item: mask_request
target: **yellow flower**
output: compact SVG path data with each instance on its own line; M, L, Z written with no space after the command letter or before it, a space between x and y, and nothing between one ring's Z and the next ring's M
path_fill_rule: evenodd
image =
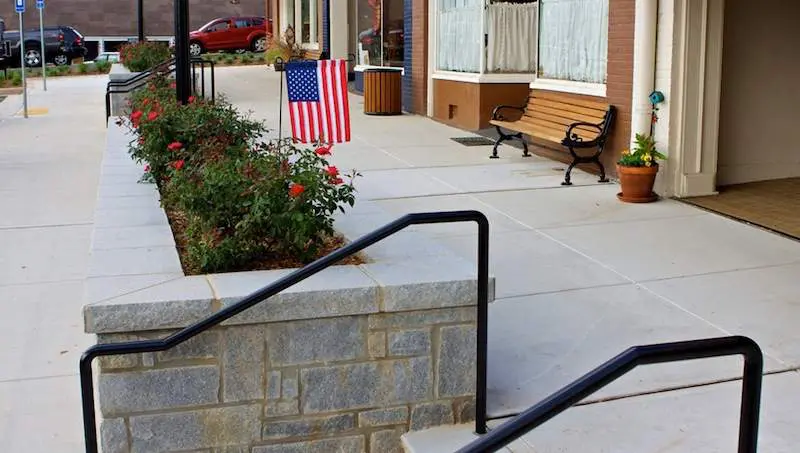
M630 154L630 150L628 149L626 149L622 151L622 155L626 155L626 156Z
M652 155L648 154L644 156L644 160L647 162L653 161L652 160Z
M648 161L649 162L645 162L645 166L647 167L651 167L652 163Z

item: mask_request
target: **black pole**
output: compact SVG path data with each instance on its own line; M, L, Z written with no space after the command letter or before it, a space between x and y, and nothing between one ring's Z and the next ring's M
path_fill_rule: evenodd
M145 40L144 27L144 19L143 0L138 0L137 3L138 25L138 38L139 42L143 42Z
M283 98L283 94L284 76L285 68L283 60L281 57L277 57L275 61L276 64L280 64L283 68L280 75L279 108L279 124L278 129L279 137L278 136L279 143L282 138L282 114L283 104L282 106Z
M177 100L183 104L187 104L191 89L190 55L189 54L189 9L188 0L174 0L175 18L175 62L176 92Z

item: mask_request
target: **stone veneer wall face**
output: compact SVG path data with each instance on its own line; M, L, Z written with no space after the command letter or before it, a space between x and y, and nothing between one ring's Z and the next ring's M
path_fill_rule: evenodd
M475 307L461 307L221 327L210 330L172 350L160 353L100 358L98 389L102 416L101 433L103 453L205 452L212 453L368 452L373 453L401 452L400 436L405 432L439 425L466 422L474 419L475 349ZM163 338L170 331L154 331L135 334L99 334L99 343L136 339Z

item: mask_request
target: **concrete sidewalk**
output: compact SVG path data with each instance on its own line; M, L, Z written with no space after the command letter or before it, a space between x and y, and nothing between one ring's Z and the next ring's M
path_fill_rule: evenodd
M29 100L32 114L29 120L15 114L21 106L21 96L12 96L0 103L0 255L0 418L0 449L5 453L25 453L38 452L75 453L83 451L79 382L77 376L79 355L92 343L92 337L83 333L82 316L83 292L101 154L105 138L103 111L104 77L64 78L49 79L47 93L39 90L39 81L34 81Z
M800 416L793 409L800 401L800 333L798 329L800 285L800 243L670 200L644 206L618 203L616 184L597 184L596 177L577 171L573 187L561 187L564 165L540 158L522 158L518 149L503 147L500 161L486 159L491 147L463 147L449 138L472 135L418 116L372 117L362 114L359 96L351 96L353 142L334 149L334 160L341 170L357 167L365 176L358 180L359 204L343 221L360 222L365 232L380 225L364 224L357 214L360 206L377 205L389 213L387 220L413 211L477 209L489 216L492 229L491 258L498 299L490 309L489 409L496 417L521 411L632 345L740 334L752 337L764 348L766 377L761 452L794 452L800 436L788 426L800 425ZM639 368L595 396L629 398L575 409L529 436L537 451L611 451L615 452L730 451L735 439L738 384L716 384L688 390L678 390L740 377L742 364L737 357ZM234 103L275 125L278 111L278 74L256 67L219 70L219 87ZM477 241L473 225L419 227L462 255L474 259ZM284 137L290 130L284 120Z

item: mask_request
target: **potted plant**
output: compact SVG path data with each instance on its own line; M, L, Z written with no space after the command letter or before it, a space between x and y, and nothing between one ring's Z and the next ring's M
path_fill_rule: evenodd
M635 144L633 150L625 150L617 164L617 169L622 191L617 196L622 202L641 203L656 201L659 197L652 191L659 168L658 160L663 160L667 157L656 150L656 143L652 136L636 133Z

